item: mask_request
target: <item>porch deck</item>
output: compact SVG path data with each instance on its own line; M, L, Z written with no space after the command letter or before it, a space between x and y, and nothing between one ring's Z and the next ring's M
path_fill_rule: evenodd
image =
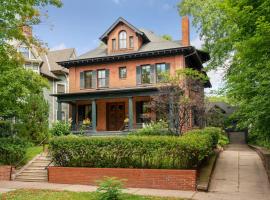
M87 136L124 136L128 135L131 131L98 131L86 130L88 131L84 131L84 135ZM72 133L76 135L76 134L80 134L80 131L72 131Z

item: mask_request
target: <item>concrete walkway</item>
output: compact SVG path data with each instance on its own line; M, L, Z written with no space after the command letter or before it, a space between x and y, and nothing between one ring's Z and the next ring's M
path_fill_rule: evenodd
M258 155L245 144L232 144L223 152L221 154L217 162L216 168L214 172L210 186L210 190L208 193L170 190L140 189L132 188L125 190L125 192L134 194L158 196L179 197L197 200L270 200L270 187L264 167L261 160ZM28 182L0 181L0 193L22 188L45 189L76 191L95 191L97 187L91 186L61 184L39 183Z
M261 160L257 153L244 144L231 144L225 151L221 153L216 166L211 182L210 187L210 191L207 193L196 193L193 197L193 199L204 200L270 200L270 187L266 172L264 168Z

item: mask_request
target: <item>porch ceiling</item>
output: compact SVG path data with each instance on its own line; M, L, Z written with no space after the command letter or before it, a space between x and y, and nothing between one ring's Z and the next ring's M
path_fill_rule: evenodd
M103 99L118 98L123 98L139 96L147 96L154 95L158 93L158 88L156 87L137 87L133 88L115 89L107 89L97 90L86 92L70 93L58 94L54 94L50 95L53 96L57 97L57 101L60 102L73 102L79 100Z

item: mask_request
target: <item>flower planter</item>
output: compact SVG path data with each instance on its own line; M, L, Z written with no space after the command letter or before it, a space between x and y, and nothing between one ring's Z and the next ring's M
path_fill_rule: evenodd
M182 170L160 169L140 169L118 168L87 168L65 167L48 167L48 179L50 183L77 184L96 185L96 181L102 179L106 176L109 177L116 177L120 179L125 179L124 183L125 187L136 188L147 188L160 189L183 190L196 190L197 172L196 170Z

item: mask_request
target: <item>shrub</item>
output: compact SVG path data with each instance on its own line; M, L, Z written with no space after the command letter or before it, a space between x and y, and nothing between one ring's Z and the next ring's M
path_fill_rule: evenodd
M226 144L228 144L228 140L227 136L225 136L225 132L220 128L216 127L207 127L203 129L198 129L189 131L185 134L197 134L201 135L202 134L206 134L211 136L212 146L215 147L219 144L219 145L224 146ZM227 142L226 139L227 138Z
M161 121L156 122L152 122L144 127L145 128L139 129L130 133L130 135L144 136L165 135L172 135L172 133L168 130L168 126L167 123L161 120Z
M51 135L54 136L60 136L67 135L71 134L71 124L68 122L62 121L58 121L56 122L55 122L50 130Z
M27 147L31 145L30 144L24 140L20 138L13 138L9 137L7 138L0 138L0 163L2 164L13 165L15 164L25 157Z
M110 177L105 177L104 180L98 181L99 185L98 190L97 188L97 192L99 195L99 200L120 200L120 196L122 193L123 188L123 184L122 181L117 179L118 178Z
M0 137L4 137L11 136L12 134L12 125L10 121L6 120L0 120Z
M193 168L198 166L201 162L201 161L212 153L212 140L210 135L204 134L189 134L181 137L165 136L143 136L139 137L135 136L119 137L81 137L71 136L53 138L49 144L49 149L55 164L59 166L70 167L87 167L110 168L143 168L166 169L174 169Z
M48 123L49 110L49 106L47 102L44 98L43 94L33 94L31 95L25 99L24 104L21 110L18 111L18 120L16 125L18 134L20 138L21 137L24 138L36 144L40 143L42 141L46 138L47 138L49 133L48 128L49 124Z

